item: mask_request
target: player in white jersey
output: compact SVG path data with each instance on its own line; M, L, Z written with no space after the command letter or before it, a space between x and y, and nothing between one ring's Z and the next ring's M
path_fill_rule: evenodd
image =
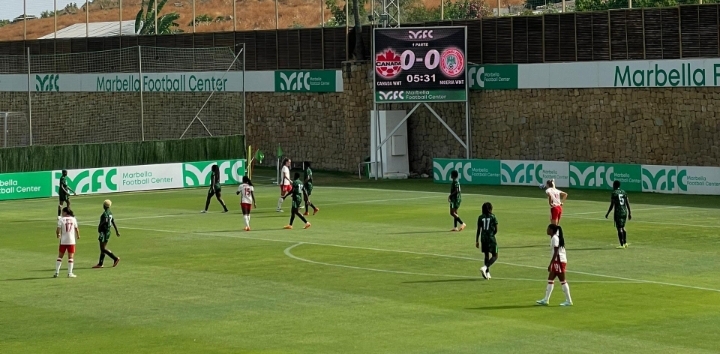
M280 196L277 207L276 212L282 212L282 205L285 199L290 193L292 190L292 181L290 177L290 172L291 160L287 158L283 160L281 171L280 192Z
M562 228L558 225L550 224L547 230L547 234L551 239L551 261L548 270L549 274L548 278L548 282L544 298L535 302L539 305L547 306L554 287L554 279L557 277L561 282L562 289L566 300L560 306L573 306L569 286L566 280L566 269L567 261L564 236Z
M545 192L548 197L548 202L550 206L551 210L551 224L559 225L560 219L563 211L563 207L564 203L567 198L568 194L556 188L554 179L546 181L546 187Z
M68 277L73 278L77 277L73 273L75 248L76 240L80 238L78 223L74 216L73 212L67 207L63 208L61 217L58 221L56 232L56 237L60 240L59 251L55 269L54 277L58 277L60 269L62 264L62 260L66 252L68 253Z
M237 190L236 195L241 195L241 208L245 224L244 231L250 231L250 215L252 207L256 208L254 192L254 188L251 181L247 176L243 176L242 183Z

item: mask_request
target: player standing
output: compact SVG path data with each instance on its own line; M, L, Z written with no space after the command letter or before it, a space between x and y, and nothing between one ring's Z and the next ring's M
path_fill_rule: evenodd
M551 237L551 261L548 270L549 274L545 297L543 299L536 302L539 305L547 306L554 287L554 280L556 277L560 279L562 288L566 301L560 304L560 306L573 306L569 286L566 280L566 269L567 261L564 237L562 228L559 226L554 224L550 224L547 229L547 235Z
M628 248L627 237L625 226L627 219L632 220L632 216L631 212L629 199L626 192L620 188L621 182L616 180L613 184L613 191L611 195L611 203L607 213L606 213L605 218L607 219L610 212L614 209L614 222L617 230L620 246L616 247L617 249Z
M448 198L448 201L450 205L450 214L454 219L454 228L450 231L461 231L465 229L466 225L459 217L458 212L461 202L461 191L460 184L458 180L459 176L457 170L452 170L451 175L452 181L450 194ZM460 226L458 229L458 224Z
M303 184L300 179L300 174L296 172L294 176L294 179L291 192L292 194L292 203L291 216L289 225L288 225L283 228L288 229L292 229L294 220L296 216L300 218L305 224L304 230L312 226L303 216L299 211L300 206L303 200L304 189Z
M551 209L551 224L555 225L559 225L560 220L563 210L563 205L567 198L568 194L560 190L555 187L555 180L551 179L546 182L546 187L545 192L548 197L548 201Z
M62 170L62 175L59 182L58 197L59 195L58 215L58 219L60 219L63 206L63 202L67 208L70 208L70 197L69 199L71 193L75 195L74 191L68 187L66 179L67 179L67 170Z
M276 212L282 212L282 206L283 202L293 189L292 182L290 178L290 173L291 159L284 158L282 165L281 173L280 190L280 196L277 207Z
M482 205L482 213L478 219L478 227L476 235L476 248L481 248L481 251L484 255L484 265L480 270L484 279L491 279L490 270L490 266L496 262L498 258L498 248L495 236L496 236L498 229L498 222L495 215L491 212L493 208L491 203L487 202ZM493 257L489 257L491 253Z
M114 255L112 251L106 248L111 236L111 232L110 225L114 228L117 237L121 237L117 227L112 213L110 209L112 202L109 200L104 200L103 207L104 211L101 215L98 227L98 238L100 249L99 263L92 268L103 268L104 259L106 255L113 259L113 267L117 266L120 260L120 258Z
M73 273L76 239L80 239L80 235L77 221L74 216L73 212L67 206L62 209L61 217L58 221L56 232L56 236L60 241L58 257L56 261L55 273L53 277L57 279L61 267L63 258L66 252L68 253L68 277L73 278L77 277Z
M241 208L245 225L244 231L250 231L250 216L252 207L257 208L255 203L254 188L251 181L247 176L243 176L242 183L238 188L236 195L241 195Z
M214 195L223 208L225 213L229 212L226 205L222 199L221 195L220 172L218 164L214 164L211 168L211 175L210 188L206 200L205 209L201 212L206 214L211 200Z
M306 166L305 167L304 174L305 202L305 211L304 215L307 216L309 215L309 205L314 210L313 215L314 215L320 210L310 201L310 197L312 193L313 187L313 176L310 164L310 162L305 162Z

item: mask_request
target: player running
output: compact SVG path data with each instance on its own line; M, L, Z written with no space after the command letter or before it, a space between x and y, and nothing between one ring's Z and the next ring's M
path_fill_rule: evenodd
M461 191L460 184L458 180L458 173L455 169L451 173L452 182L450 194L448 198L448 201L450 205L450 214L454 219L454 228L450 231L461 231L465 229L466 225L458 216L458 210L460 206L461 202ZM458 224L460 226L458 229Z
M313 187L313 177L310 162L305 162L306 166L304 172L304 183L305 193L304 197L305 205L305 211L304 216L309 216L309 206L314 210L313 215L315 215L320 209L315 206L310 200L310 197L312 193Z
M293 188L292 184L293 182L290 178L290 172L291 160L287 158L283 160L281 172L280 191L280 196L277 207L276 212L283 212L282 205L286 197L291 194Z
M482 205L482 213L478 219L478 227L476 235L476 248L481 248L481 251L484 255L484 265L480 270L484 279L491 279L490 270L490 266L496 262L498 258L498 248L495 236L498 231L498 222L495 216L492 212L493 207L491 203L487 202ZM491 253L493 257L489 257Z
M205 206L205 209L200 213L207 213L211 199L214 195L224 209L223 213L227 213L228 210L221 196L220 172L218 164L214 164L211 168L211 179Z
M566 300L560 306L573 306L569 286L566 280L566 269L567 261L564 237L562 228L559 226L554 224L550 224L547 229L547 235L551 237L551 250L552 258L548 270L549 274L545 297L542 299L535 302L539 305L546 306L549 304L550 297L554 287L554 280L556 277L560 279L563 292Z
M295 172L294 176L294 180L291 191L292 195L292 203L291 216L289 225L285 226L284 229L292 229L294 220L296 216L300 218L305 224L304 230L312 226L303 216L299 211L300 206L303 200L303 196L305 193L302 181L300 179L300 173Z
M62 218L61 217L62 210L64 202L67 208L70 208L70 194L77 195L74 191L68 187L67 182L67 174L68 174L67 170L62 170L62 175L59 181L59 185L58 194L59 198L58 213L58 219Z
M632 220L632 216L631 212L629 199L626 192L620 188L621 182L616 180L613 184L613 191L611 195L611 201L609 209L605 216L606 220L610 212L614 209L614 221L617 232L620 245L615 248L619 249L628 248L627 237L625 226L627 219Z
M92 268L103 268L104 260L106 255L113 259L113 267L117 266L120 260L120 258L114 255L112 251L106 248L111 236L111 231L110 226L114 227L116 236L120 238L120 234L116 225L115 220L111 211L110 208L112 204L111 200L105 200L103 203L103 207L104 211L101 215L98 227L98 238L100 249L99 263Z
M74 216L73 212L67 206L62 209L61 217L58 221L56 231L56 236L60 241L58 257L56 261L55 273L53 277L57 279L61 267L63 258L66 252L68 253L68 278L73 278L77 277L73 273L76 239L80 238L78 223Z
M567 198L568 194L556 188L554 179L551 179L546 182L546 187L545 192L548 197L548 201L551 209L551 224L555 225L559 225L560 220L563 210L563 205Z
M242 183L238 188L236 195L241 195L241 208L245 225L244 231L250 231L250 216L252 207L257 208L255 202L254 189L253 185L251 181L247 176L243 176Z

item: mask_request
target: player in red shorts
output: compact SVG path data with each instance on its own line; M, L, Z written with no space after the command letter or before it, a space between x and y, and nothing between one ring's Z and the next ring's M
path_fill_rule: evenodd
M251 181L247 176L243 176L242 183L239 187L236 193L237 195L241 195L241 208L245 224L245 231L250 231L250 215L252 207L256 208L255 201L254 192L254 188Z
M560 220L563 210L562 208L566 199L567 199L568 194L556 188L554 179L546 181L546 187L545 192L548 197L548 201L551 209L551 224L555 225L559 225Z
M552 255L551 262L548 268L549 276L545 296L544 298L535 302L539 305L546 306L549 304L550 297L554 287L554 279L557 277L561 282L562 289L566 300L559 306L571 306L573 305L570 293L570 290L566 280L566 269L567 261L564 236L562 228L558 225L550 224L547 229L547 235L551 237L551 249Z
M280 191L280 196L277 207L276 212L282 212L282 205L284 201L293 189L292 182L290 175L291 160L287 158L283 160L281 172Z
M56 236L60 241L58 257L56 263L55 272L53 277L57 279L62 264L62 260L66 252L68 253L68 278L74 278L77 276L73 274L75 248L76 240L80 238L77 220L76 220L72 211L67 207L63 208L61 217L58 221L56 232Z

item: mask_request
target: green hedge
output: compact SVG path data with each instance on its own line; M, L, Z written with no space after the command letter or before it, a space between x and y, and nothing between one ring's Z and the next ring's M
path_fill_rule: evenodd
M0 173L42 171L65 169L71 169L137 165L244 158L246 154L245 150L244 135L176 140L96 144L21 147L15 148L0 149Z

